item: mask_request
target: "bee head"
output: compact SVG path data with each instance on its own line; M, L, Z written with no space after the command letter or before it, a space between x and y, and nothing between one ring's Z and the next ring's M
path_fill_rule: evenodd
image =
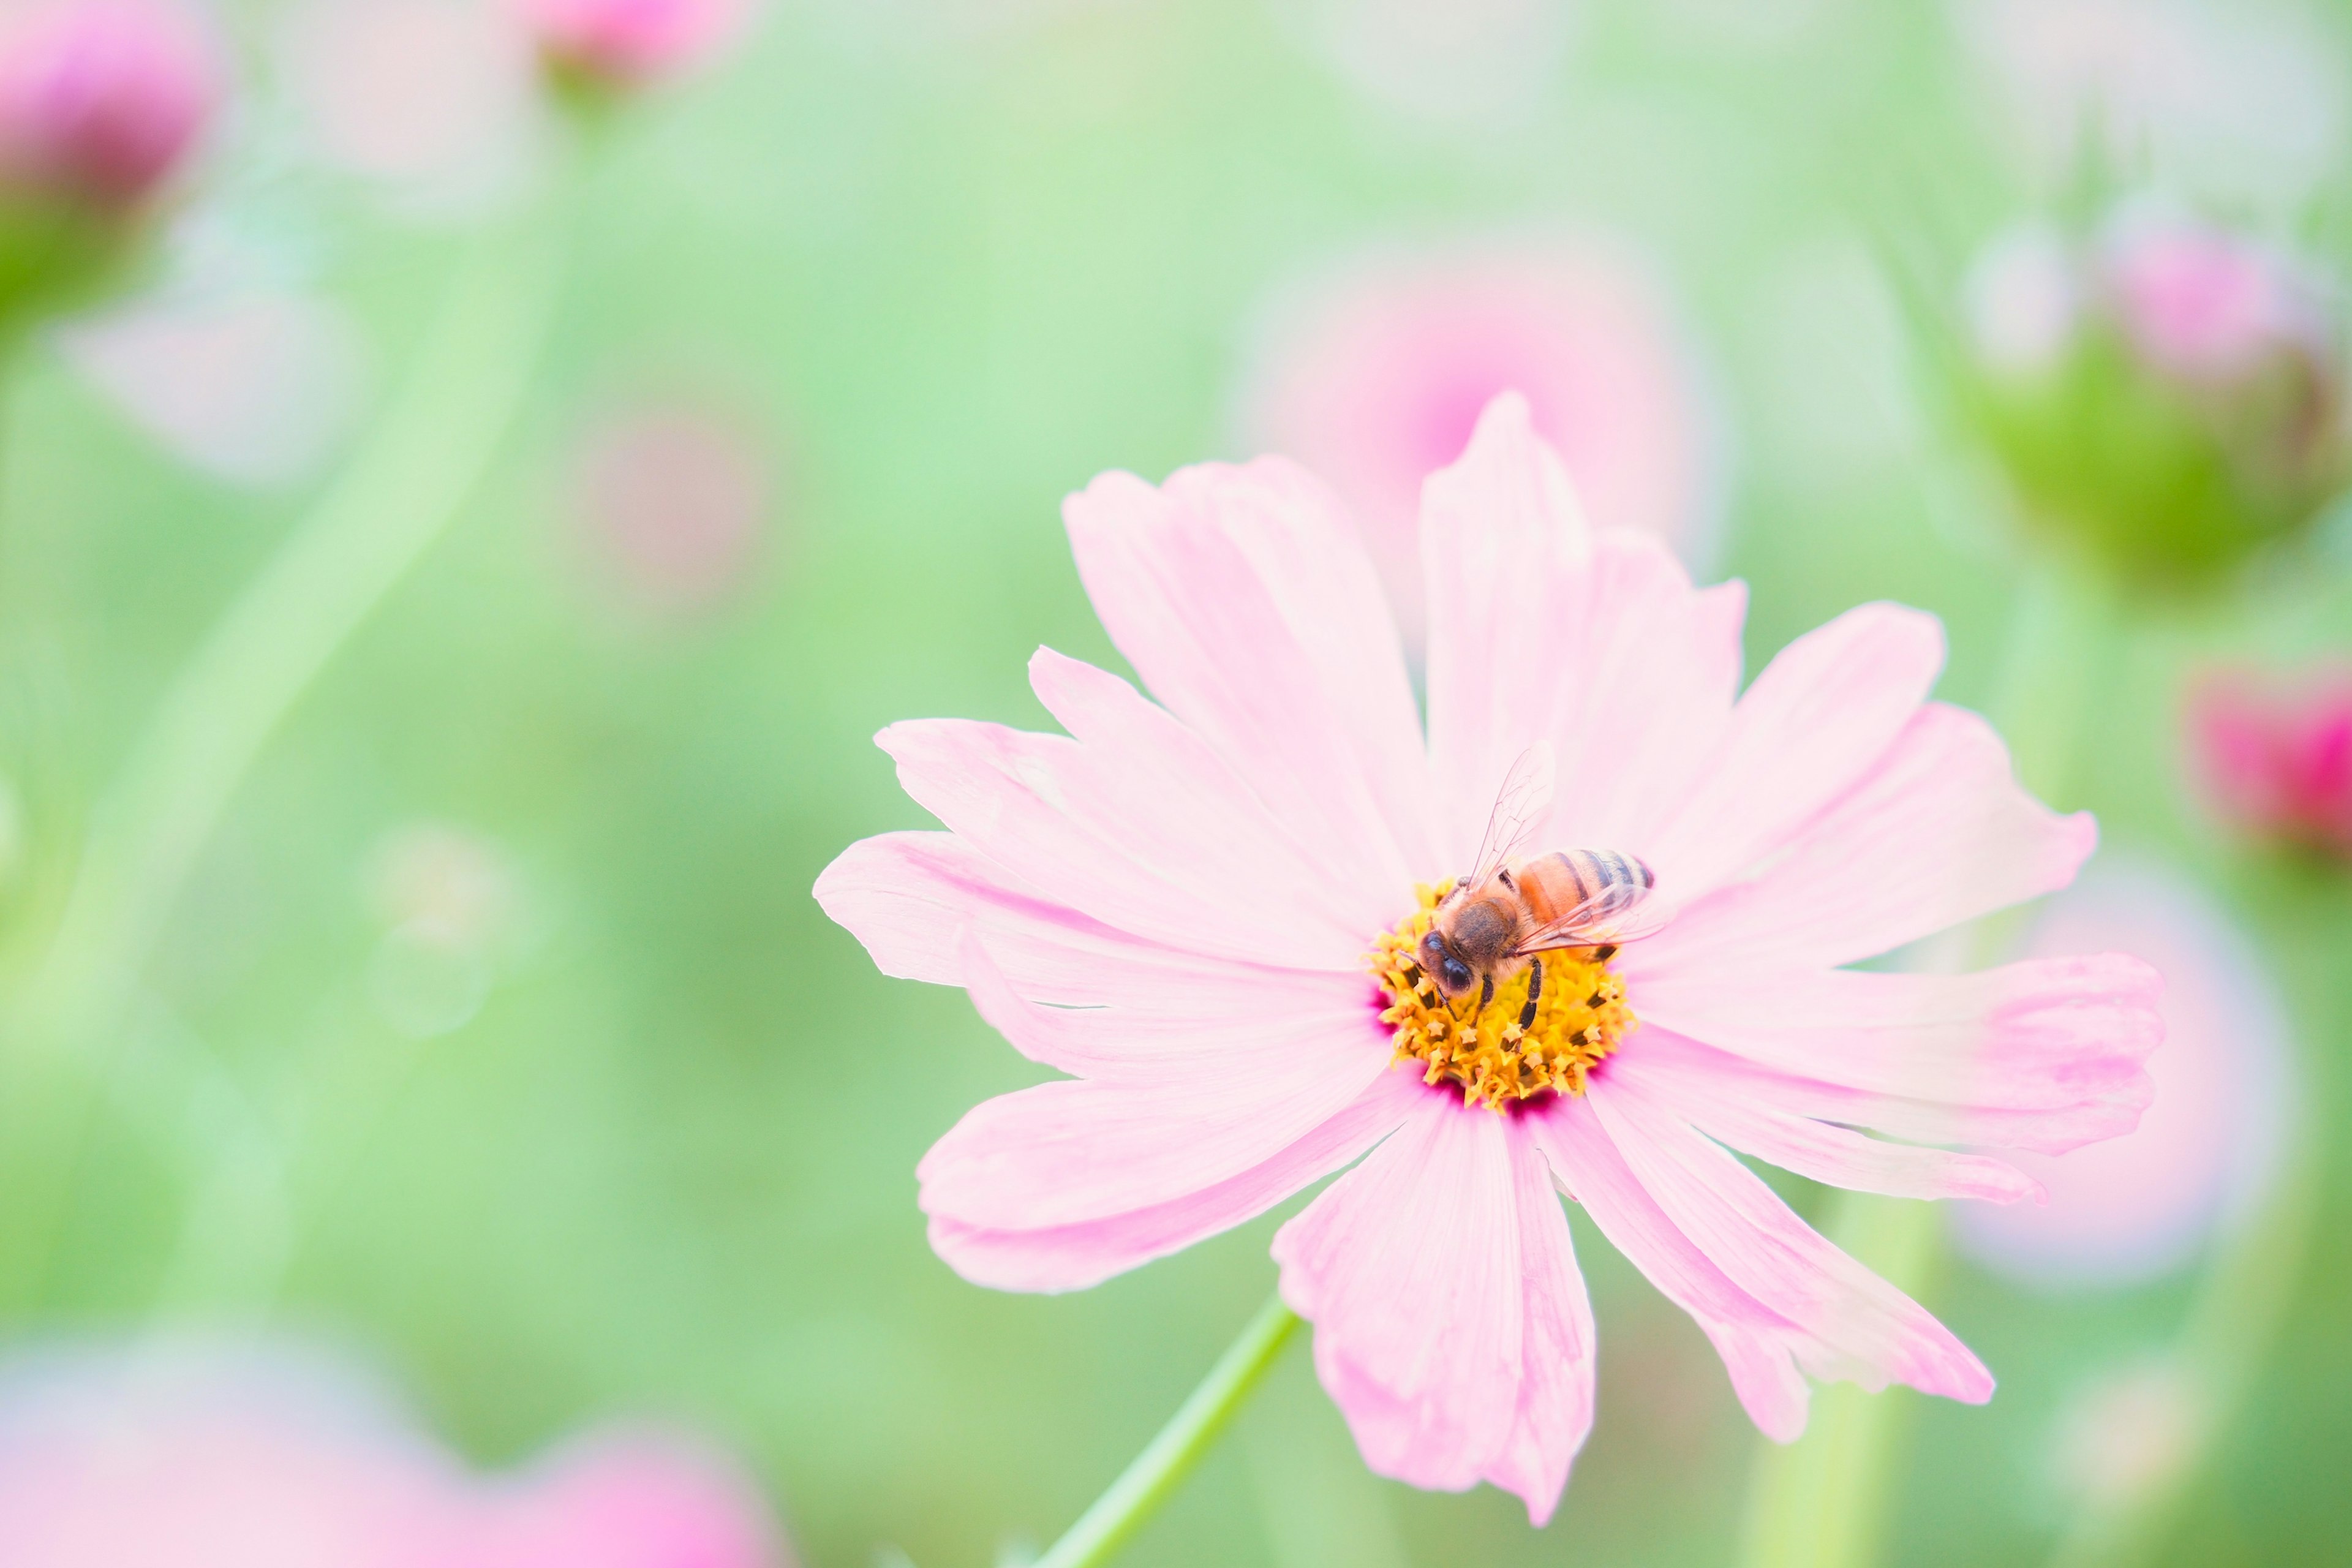
M1418 947L1418 957L1422 967L1448 996L1456 996L1467 992L1476 979L1474 971L1452 948L1442 932L1433 929L1423 936Z

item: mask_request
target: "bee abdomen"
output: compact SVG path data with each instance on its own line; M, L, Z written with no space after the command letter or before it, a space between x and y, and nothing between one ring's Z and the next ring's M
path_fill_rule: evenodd
M1591 920L1603 920L1625 911L1645 896L1654 883L1654 876L1642 860L1621 852L1603 849L1572 849L1555 852L1550 858L1559 864L1574 885L1574 903L1587 910Z

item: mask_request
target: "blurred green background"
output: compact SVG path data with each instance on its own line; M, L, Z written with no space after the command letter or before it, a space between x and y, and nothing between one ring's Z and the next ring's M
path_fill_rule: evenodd
M1580 4L1529 101L1448 115L1369 92L1317 46L1328 8L1242 0L778 2L732 59L632 110L590 149L577 253L520 426L452 531L333 661L260 758L171 915L114 1064L47 1301L20 1312L19 1333L163 1322L287 1322L353 1342L392 1366L434 1424L481 1459L523 1455L590 1415L642 1409L693 1418L747 1454L813 1564L972 1564L1053 1539L1163 1419L1272 1285L1265 1241L1285 1213L1076 1298L1005 1297L963 1284L925 1246L913 1163L966 1107L1036 1076L953 992L886 980L808 896L817 871L856 837L922 823L868 738L894 718L951 713L1043 727L1023 666L1039 642L1118 668L1069 563L1057 502L1097 471L1236 456L1234 391L1268 290L1361 245L1560 224L1630 241L1683 301L1719 403L1726 459L1721 574L1751 583L1750 668L1798 632L1875 596L1928 606L1951 628L1950 699L1989 698L2018 574L1996 485L1934 395L1881 247L1941 258L1945 284L1986 234L2063 198L2063 163L2025 150L1964 8L1820 0ZM160 450L41 342L10 365L0 444L0 762L18 802L0 911L20 975L55 920L88 814L188 652L293 524L318 481L257 493L208 479ZM1536 1533L1504 1494L1424 1495L1368 1477L1297 1349L1214 1457L1128 1554L1142 1564L1724 1563L1733 1555L1755 1436L1704 1340L1577 1218L1601 1331L1601 1418L1554 1526ZM2179 780L2180 672L2225 651L2298 658L2352 631L2352 593L2304 569L2259 576L2245 594L2136 610L2064 805L2096 808L2108 843L2177 857L2234 904L2286 989L2314 1107L2341 1128L2339 1055L2352 1041L2352 898L2341 879L2232 857ZM2002 1379L1984 1410L1910 1396L1891 1561L2011 1564L2044 1557L2067 1511L2051 1475L2063 1411L2089 1380L2166 1342L2193 1299L2194 1270L2135 1289L2042 1296L1954 1262L1931 1301ZM2316 1245L2248 1405L2193 1483L2161 1562L2326 1563L2352 1552L2351 1178L2331 1151ZM771 482L749 575L706 614L649 615L612 591L570 521L573 452L615 402L681 386L754 436ZM466 235L222 156L216 183L299 245L321 287L355 310L382 384L433 310ZM2258 143L2241 189L2223 157L2178 170L2193 195L2345 260L2341 171L2282 198ZM438 853L490 912L478 947L456 954L402 947L398 865ZM2346 20L2325 10L2304 25L2342 64Z

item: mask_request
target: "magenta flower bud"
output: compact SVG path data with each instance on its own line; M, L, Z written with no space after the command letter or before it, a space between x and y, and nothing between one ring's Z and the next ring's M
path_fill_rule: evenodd
M2261 549L2306 530L2352 474L2352 434L2336 306L2316 273L2280 248L2151 205L2120 211L2093 237L2031 226L1993 240L1970 268L1963 300L1973 362L1964 373L1963 402L2008 471L2022 515L2032 527L2089 553L2138 586L2177 589L2217 582Z
M2273 353L2315 354L2326 352L2326 321L2315 291L2288 258L2249 238L2188 222L2155 220L2120 224L2107 247L2105 272L2118 321L2139 354L2158 369L2189 378L2228 378L2251 374Z
M690 69L713 55L735 35L744 16L743 0L518 0L523 21L535 38L543 60L559 81L602 91L635 89Z
M0 186L84 203L110 215L130 209L152 195L183 163L212 114L220 87L215 56L205 37L187 16L146 0L71 0L23 14L0 30Z
M2236 672L2210 677L2194 694L2189 708L2189 737L2197 773L2214 808L2231 822L2258 837L2352 862L2352 668L2336 668L2282 683Z

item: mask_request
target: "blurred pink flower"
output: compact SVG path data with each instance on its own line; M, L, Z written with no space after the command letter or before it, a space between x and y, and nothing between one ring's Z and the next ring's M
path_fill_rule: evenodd
M596 1436L558 1456L481 1506L472 1545L448 1568L781 1568L783 1562L762 1500L725 1457L682 1437L651 1430Z
M445 1451L412 1431L341 1364L283 1349L152 1348L28 1356L0 1381L0 1537L9 1568L783 1568L788 1560L761 1500L725 1459L686 1439L641 1431L593 1437L528 1475L501 1482L475 1478Z
M559 74L605 88L634 89L676 75L702 63L737 33L745 16L744 0L515 0L544 58Z
M938 1142L918 1170L934 1248L975 1283L1031 1291L1084 1288L1247 1220L1352 1163L1274 1238L1284 1300L1315 1324L1316 1365L1373 1469L1428 1488L1498 1484L1548 1519L1592 1418L1594 1333L1559 1192L1707 1332L1756 1424L1780 1441L1803 1429L1813 1377L1987 1399L1990 1374L1929 1314L1812 1231L1731 1150L1836 1184L1916 1197L2032 1195L2035 1183L2001 1161L1921 1145L1965 1141L2054 1152L2128 1131L2148 1094L2138 1061L2157 1042L2154 974L2121 955L2037 960L1968 975L1864 973L1842 967L2070 882L2096 837L2088 816L2058 817L2019 788L2002 742L1979 718L1927 699L1944 654L1935 619L1892 605L1865 605L1795 641L1739 696L1742 587L1697 588L1654 535L1586 526L1522 399L1489 406L1458 462L1429 479L1421 521L1431 610L1426 740L1400 641L1360 538L1334 494L1287 459L1181 469L1161 487L1108 473L1065 507L1079 572L1113 642L1165 706L1106 671L1041 649L1031 683L1067 737L956 721L905 721L881 733L905 789L949 831L890 833L851 847L818 879L816 897L890 974L967 987L982 1016L1032 1059L1077 1076L984 1102ZM1654 870L1662 930L1622 947L1546 953L1540 1007L1522 970L1479 1022L1430 1002L1407 964L1436 887L1468 870L1507 769L1538 743L1562 763L1556 788L1527 798L1528 851L1587 844L1638 855Z
M268 1564L270 1568L406 1568L442 1558L453 1543L453 1470L444 1457L390 1421L337 1372L299 1360L236 1354L82 1352L22 1361L0 1384L0 1533L11 1568L189 1568L194 1564Z
M2121 326L2149 363L2185 376L2231 377L2244 374L2281 349L2320 354L2326 351L2326 316L2310 283L2284 256L2246 237L2186 220L2151 217L2127 218L2117 225L2106 247L2105 275Z
M0 14L0 183L44 195L71 198L111 213L133 206L159 187L185 158L213 111L221 85L210 44L185 14L152 0L56 0Z
M2053 902L2035 925L2028 951L2035 955L2115 947L2147 959L2163 978L2164 1042L2147 1062L2157 1093L2136 1132L2063 1154L2020 1155L2018 1163L2049 1190L2045 1207L1961 1208L1956 1231L1965 1251L2005 1276L2045 1287L2126 1284L2154 1278L2189 1261L2216 1229L2248 1214L2272 1180L2284 1126L2290 1063L2282 1003L2249 940L2185 879L2158 865L2105 863Z
M346 430L361 399L364 356L358 332L340 308L318 298L281 290L247 289L215 298L147 297L59 330L58 340L68 362L142 429L179 458L214 475L240 484L263 487L289 484L313 474Z
M306 124L305 148L332 164L389 186L395 197L429 210L452 209L462 214L515 188L530 166L541 103L531 37L510 9L473 0L307 0L287 10L278 41L284 79Z
M2210 676L2192 694L2189 710L2190 738L2197 772L2221 814L2253 835L2352 858L2352 668L2329 668L2307 673L2293 684L2238 671Z
M681 614L708 608L740 585L757 561L774 483L769 456L744 424L701 404L681 400L645 402L610 414L593 427L576 456L572 502L588 531L590 546L629 600L655 612Z
M1459 458L1482 410L1502 391L1526 397L1539 433L1561 453L1588 518L1596 524L1656 534L1696 568L1706 564L1717 491L1713 414L1675 310L1651 276L1605 247L1571 243L1497 243L1375 257L1287 291L1242 395L1243 435L1256 448L1286 453L1330 481L1369 530L1372 553L1410 640L1418 643L1423 618L1415 525L1423 478Z

